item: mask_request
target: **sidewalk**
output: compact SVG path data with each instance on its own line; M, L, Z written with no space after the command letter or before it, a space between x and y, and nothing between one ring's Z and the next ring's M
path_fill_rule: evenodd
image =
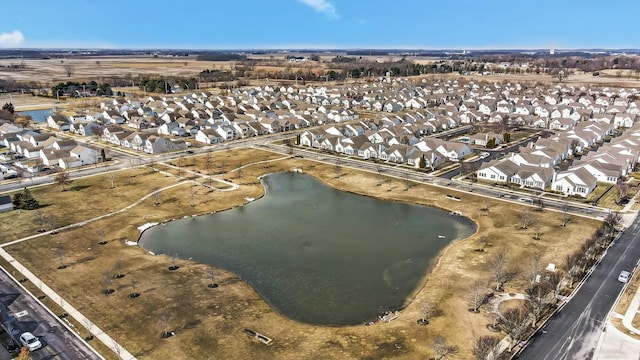
M34 274L26 268L2 248L0 248L0 256L13 265L24 277L37 286L48 298L57 300L58 305L67 313L82 325L104 344L117 354L121 360L135 360L134 356L87 318L44 283ZM71 329L70 330L75 334L76 332ZM44 309L49 309L43 305ZM53 312L52 315L56 316Z
M640 286L636 291L636 292L631 302L628 307L627 311L625 313L622 318L622 323L625 328L631 333L635 334L640 335L640 330L632 324L633 320L636 315L640 310Z

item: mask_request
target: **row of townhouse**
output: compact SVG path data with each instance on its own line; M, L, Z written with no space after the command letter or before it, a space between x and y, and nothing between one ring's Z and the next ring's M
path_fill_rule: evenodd
M67 169L96 163L100 160L98 151L80 144L72 139L59 139L53 134L47 133L43 133L38 130L25 129L9 124L3 124L0 128L0 144L10 150L13 154L13 165L30 172L37 172L45 167L52 168L56 167Z
M484 85L473 82L460 84L455 80L439 83L417 82L399 78L389 82L345 85L333 88L309 85L300 88L267 86L238 89L227 95L200 92L187 95L150 96L139 99L109 99L100 104L102 112L71 117L56 115L48 118L49 127L71 131L88 136L96 134L102 136L103 126L119 125L138 131L154 129L159 137L192 137L206 144L323 124L338 123L359 118L355 108L382 112L375 117L386 126L411 123L429 133L477 122L498 122L571 131L578 123L585 121L610 124L615 127L633 125L637 119L638 105L632 98L638 93L634 91L623 92L606 89L594 90L568 87L542 88L524 88L518 84L502 84ZM123 138L113 138L118 143Z
M613 127L603 127L598 124L585 123L578 137L574 131L568 131L551 138L543 138L516 152L508 154L506 158L484 163L476 173L478 179L496 183L515 184L528 188L554 191L570 196L587 197L599 183L615 184L620 178L628 175L636 166L640 149L640 125L636 125L624 132L622 136L613 139L609 142L604 142L605 137L611 133ZM560 162L597 144L603 144L595 151L591 151L575 160L566 171L556 171Z
M190 144L182 138L169 138L157 135L156 129L136 130L131 130L119 125L106 125L103 130L101 139L114 145L133 150L140 151L150 154L155 154L186 149Z
M306 130L300 134L300 145L339 153L350 156L356 156L366 159L378 159L389 162L409 165L416 168L421 167L435 168L446 161L457 161L472 153L471 148L461 142L446 141L430 137L418 137L410 131L411 127L404 126L403 124L387 127L378 128L376 124L362 121L358 124L350 124L342 126L335 125ZM357 129L366 129L361 132Z

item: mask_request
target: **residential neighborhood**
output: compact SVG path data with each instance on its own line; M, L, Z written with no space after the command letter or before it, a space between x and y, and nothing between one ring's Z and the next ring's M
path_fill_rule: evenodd
M551 88L531 87L505 82L491 84L460 80L436 81L381 78L379 82L346 84L333 87L321 86L269 86L240 88L225 94L199 92L161 96L110 98L101 102L98 111L88 109L69 116L54 113L46 120L51 133L19 128L11 124L0 126L1 143L17 155L14 166L28 172L36 172L44 168L57 167L65 169L96 163L100 160L98 151L79 144L73 140L56 138L55 131L67 132L138 152L156 154L294 130L299 130L297 143L301 146L343 155L430 170L470 158L479 150L501 149L510 136L509 129L546 130L551 136L539 137L512 152L504 152L502 157L481 164L476 173L478 180L498 184L512 184L524 188L550 191L569 196L587 197L599 182L613 184L635 168L640 150L640 127L637 123L640 106L637 89L580 88L558 85ZM438 134L461 128L457 136L442 136ZM10 176L14 170L3 168L3 175Z

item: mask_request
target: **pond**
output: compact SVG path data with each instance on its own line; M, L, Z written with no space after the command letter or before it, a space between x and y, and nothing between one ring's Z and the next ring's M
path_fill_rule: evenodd
M349 325L369 322L386 311L401 308L409 296L422 284L422 280L439 253L453 240L467 237L474 233L475 225L468 219L432 208L379 200L332 189L309 175L284 172L263 177L266 196L244 206L215 214L179 220L149 229L142 234L139 245L158 254L175 255L228 270L238 275L249 284L278 312L294 320L315 325ZM222 286L214 291L224 291Z
M51 109L48 109L44 110L36 110L22 111L17 113L20 115L26 115L31 116L34 122L46 122L48 117L53 113Z

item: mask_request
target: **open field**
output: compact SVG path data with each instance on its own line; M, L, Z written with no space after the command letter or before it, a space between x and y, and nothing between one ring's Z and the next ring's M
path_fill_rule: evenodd
M545 253L541 264L552 262L561 265L566 254L572 252L598 225L596 221L575 216L563 229L556 213L546 209L538 212L521 204L507 203L421 184L414 184L407 190L403 179L385 179L379 187L377 175L344 168L340 177L336 178L335 166L302 159L281 159L282 155L251 149L214 152L213 158L225 158L225 172L242 167L239 180L237 169L224 177L242 185L237 191L212 191L197 185L195 206L190 205L190 185L186 182L161 193L161 205L155 206L153 197L125 212L73 229L10 246L7 250L88 317L104 329L137 357L152 359L160 358L373 359L388 358L411 359L433 357L432 344L436 334L461 347L459 359L471 359L472 338L490 333L485 326L492 321L486 311L476 314L467 311L468 285L475 280L486 281L488 290L491 286L487 260L501 248L508 249L510 265L525 264L527 255L539 249ZM233 274L219 270L216 282L221 283L218 289L208 289L207 266L178 259L179 270L168 271L172 259L164 256L154 256L137 247L125 246L124 239L135 240L139 233L137 227L145 223L224 210L244 203L246 197L260 198L264 192L256 177L268 173L299 168L337 189L394 201L403 201L462 212L478 224L478 231L471 238L452 243L442 254L397 320L370 326L320 327L293 322L276 313L248 286ZM138 189L155 187L159 181L176 184L176 179L143 169L136 169L135 186L126 185L127 170L121 172L122 179L114 189L104 189L110 184L104 179L72 191L61 192L59 187L50 186L32 190L38 199L70 213L65 221L77 221L92 217L88 215L71 215L81 206L87 206L86 212L105 213L134 202L146 193ZM416 325L425 299L437 303L441 314L425 326ZM114 274L117 259L125 277L111 281L115 292L108 296L103 294L105 273ZM103 195L107 190L110 195L118 193L128 201L112 202L93 200L91 206L79 204L85 196ZM534 240L534 228L520 229L522 213L527 208L542 232L541 240ZM248 327L275 339L270 347L254 341L241 332ZM165 313L171 314L169 326L177 335L163 340L158 318ZM520 277L506 284L505 292L523 292L526 281ZM1 219L3 224L31 217L32 212L12 213L10 217ZM204 155L187 168L206 174ZM27 229L14 237L26 236L38 230L26 220L20 220ZM105 229L106 246L97 245L99 228ZM59 246L64 248L64 262L70 266L60 270ZM477 252L482 237L489 239L486 251ZM135 299L127 297L133 290L131 279L141 296ZM447 200L445 193L461 197L461 202ZM80 186L84 180L77 180L70 186Z
M160 188L176 183L176 179L152 172L145 168L137 168L102 174L75 180L67 186L64 192L60 186L33 187L29 190L42 206L39 211L46 219L41 225L38 221L38 211L16 211L0 213L0 224L1 242L6 242L34 234L41 228L50 231L52 223L46 218L54 217L53 226L56 228L83 221L108 213L119 210L129 205L139 198L151 192L154 187ZM114 189L110 188L113 180Z

